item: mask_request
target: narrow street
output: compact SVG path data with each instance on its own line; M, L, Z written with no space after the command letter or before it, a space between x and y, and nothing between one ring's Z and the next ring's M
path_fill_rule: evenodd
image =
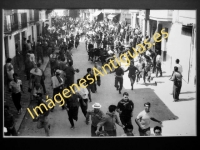
M92 93L92 102L88 106L89 111L93 108L91 107L96 101L102 105L102 110L105 114L108 110L108 106L112 104L116 105L122 99L122 95L125 91L129 93L129 97L134 103L134 116L132 117L132 121L134 128L133 132L135 136L139 136L138 128L134 121L139 112L143 111L144 109L143 105L146 101L151 103L151 110L155 118L163 122L162 127L162 135L165 136L171 135L177 136L182 135L186 136L191 135L195 135L196 131L196 119L195 112L196 102L195 87L188 85L184 82L181 90L180 101L175 103L173 102L173 98L170 94L172 91L172 83L173 82L169 81L170 74L165 72L165 70L163 67L163 77L154 78L152 83L148 83L144 86L142 79L138 84L134 83L134 91L131 90L130 82L128 76L127 71L124 76L124 85L122 91L120 95L114 86L114 80L115 78L114 74L108 74L101 78L101 86L97 88L97 93ZM71 131L67 112L57 105L53 112L50 112L49 119L51 126L50 133L50 137L90 137L90 125L86 125L84 115L79 107L78 122L75 121L75 129ZM91 68L94 66L94 62L88 61L88 55L85 46L85 42L80 42L79 48L75 49L75 47L72 51L74 63L74 68L78 68L80 72L75 74L75 83L78 78L82 78L86 73L87 68ZM45 136L44 129L37 129L37 122L33 122L33 121L29 113L26 113L19 130L20 134L19 136ZM47 93L51 98L53 91L51 85L50 67L49 63L45 71L46 78L45 83L47 89ZM120 126L117 126L117 136L121 136L124 132ZM36 102L31 102L30 107L36 107ZM151 124L151 128L158 124L152 121ZM155 81L159 84L155 87Z

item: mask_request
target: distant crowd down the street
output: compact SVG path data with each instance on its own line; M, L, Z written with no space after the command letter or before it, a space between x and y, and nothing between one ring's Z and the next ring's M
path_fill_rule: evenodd
M127 50L128 54L127 56L127 53L122 53L119 58L121 59L118 59L115 55L115 61L114 60L110 59L110 62L103 65L102 68L106 76L107 72L105 68L107 66L111 72L112 70L113 72L112 68L113 66L113 68L117 69L121 64L122 63L128 63L124 66L129 66L130 64L130 60L128 56L129 55L132 59L133 59L138 56L138 51L140 54L141 54L145 52L146 50L145 46L141 45L143 44L139 44L136 46L142 46L137 50L133 47L132 48L134 54L133 56L129 49L128 52ZM77 85L78 84L74 84L70 85L71 92L68 88L63 89L62 94L61 96L61 93L54 95L54 98L56 103L60 103L62 105L59 105L60 107L64 105L65 103L64 98L69 98L73 94L69 94L71 93L75 94L74 87L74 85L79 92L81 87L83 88L87 88L86 80L83 77L79 82L80 87ZM44 113L40 107L43 106L47 110L52 108L56 105L55 104L51 98L50 100L47 94L46 99L47 99L46 101L48 104L48 109L44 103L41 103L40 106L37 106L34 108L33 109L36 115L38 116L36 109L39 109L42 114ZM104 76L104 75L101 71L94 67L92 67L95 79L96 81L98 75ZM147 49L150 49L152 47L152 43L148 42L147 44L147 40L149 39L145 39L144 42L145 45L149 45ZM159 42L161 42L161 40L157 41L157 37L158 39L160 36L159 32L154 35L154 41ZM90 74L89 74L85 77L92 82L89 83L89 84L93 84L95 82L93 78L90 78ZM26 108L33 119L35 118L31 112L29 108ZM168 33L164 32L163 33L164 28L161 32L162 34L166 34L166 38L168 37ZM116 66L115 67L114 62L116 62L118 65ZM123 60L124 56L127 59ZM56 98L59 97L60 101ZM112 66L111 68L111 64ZM49 105L50 104L52 105Z

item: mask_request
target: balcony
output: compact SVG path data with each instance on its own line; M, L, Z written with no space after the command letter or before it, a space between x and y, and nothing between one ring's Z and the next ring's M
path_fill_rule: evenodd
M32 11L29 16L30 16L28 23L30 24L34 24L39 21L39 11L38 10L34 10L32 15ZM24 24L25 24L25 23L24 22Z
M31 10L29 10L29 19L28 23L31 24L35 22L34 20L33 11Z
M13 32L19 30L19 24L17 23L13 23L15 24L11 24L11 31Z
M19 24L17 23L13 24L4 24L4 34L11 34L11 33L16 31L19 30Z
M11 24L4 24L4 33L7 34L11 33Z
M20 14L17 13L13 13L15 14L9 15L4 16L4 33L6 34L10 34L15 31L19 30L19 26L18 15Z
M172 18L173 10L150 10L150 14L149 17L151 20L162 21L166 21L171 22L172 20Z
M21 26L20 24L21 29L28 27L27 26L27 22L21 22Z

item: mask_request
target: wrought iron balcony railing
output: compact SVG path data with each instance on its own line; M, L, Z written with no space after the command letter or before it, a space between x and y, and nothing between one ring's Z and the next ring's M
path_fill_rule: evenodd
M8 33L11 32L11 24L4 24L4 33Z
M18 23L15 23L11 24L11 31L13 32L18 30L19 28L19 24Z
M21 22L21 28L26 28L27 26L27 22Z

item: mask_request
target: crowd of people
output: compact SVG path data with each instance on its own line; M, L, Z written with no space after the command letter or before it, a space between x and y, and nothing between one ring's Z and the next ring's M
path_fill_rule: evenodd
M93 49L100 51L99 55L97 55L100 59L95 59L95 63L94 67L101 69L101 67L97 65L97 61L104 57L108 53L119 54L125 53L133 47L138 49L137 44L144 44L145 39L149 40L150 38L147 34L143 35L139 28L133 28L125 22L116 23L107 19L100 22L87 20L75 19L64 17L59 17L52 20L52 27L45 27L43 33L37 38L37 42L29 43L31 42L24 37L22 51L21 53L16 44L16 61L19 69L20 68L19 57L22 56L25 66L24 70L29 84L27 91L30 92L30 100L36 100L38 105L43 104L47 105L43 98L43 96L47 93L45 83L44 85L45 78L44 71L40 68L42 63L44 63L44 57L49 57L51 72L51 77L53 93L53 100L55 104L54 96L59 93L64 89L75 83L74 76L80 70L73 67L73 58L72 51L76 49L79 45L80 39L85 39L85 45L90 59L91 53L95 53ZM80 107L86 119L86 124L89 124L90 117L91 115L91 136L117 136L116 127L116 123L124 129L125 136L133 136L132 114L134 109L134 102L128 98L129 94L126 92L123 93L123 97L117 105L110 105L106 114L101 111L101 106L98 102L91 106L95 109L93 110L88 110L88 102L92 102L91 93L95 93L97 90L97 85L100 86L101 84L100 76L95 80L92 68L88 68L85 76L83 77L86 81L87 88L80 88L80 90L76 90L75 94L71 92L72 96L68 98L65 98L65 105L62 106L62 109L66 109L69 117L69 121L71 125L71 129L74 129L75 125L73 120L78 120L78 108ZM115 81L115 86L121 95L123 84L123 78L124 72L129 71L128 76L130 78L131 88L133 90L134 81L139 82L141 77L146 84L146 77L149 82L154 78L150 75L156 72L156 78L159 72L162 77L161 61L160 56L161 54L159 50L155 51L146 47L147 51L141 54L134 59L129 56L130 62L130 66L125 70L122 69L120 65L112 72L116 72ZM7 85L12 93L12 99L19 115L21 114L21 92L24 92L22 81L18 78L18 74L15 73L11 58L8 58L6 62L5 68ZM163 123L154 118L150 112L151 103L144 103L145 110L138 114L135 120L136 124L138 125L140 136L150 136L150 120ZM171 80L174 81L173 96L175 101L178 101L181 88L182 76L180 71L181 65L175 67ZM50 125L48 121L49 109L48 111L42 108L43 114L38 110L39 116L35 119L38 123L37 128L44 128L47 136L50 136ZM11 114L7 113L4 113L4 118L5 126L8 130L7 135L17 135L13 123L6 123L8 122L12 122L13 118ZM155 127L154 129L155 135L161 135L161 127ZM87 75L94 79L94 83L90 85ZM4 111L8 112L10 106L5 106ZM77 84L79 85L81 79L77 79ZM119 114L120 120L116 114L116 110ZM49 111L53 112L54 107ZM177 64L179 64L179 60L177 60Z

